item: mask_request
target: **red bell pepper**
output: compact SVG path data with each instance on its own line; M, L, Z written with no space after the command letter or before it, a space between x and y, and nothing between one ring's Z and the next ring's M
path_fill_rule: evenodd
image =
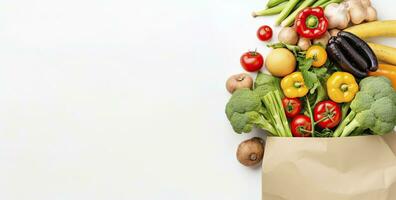
M311 39L320 38L327 30L328 25L328 21L324 14L324 12L323 8L319 7L309 7L303 10L297 15L295 23L297 33L302 37Z

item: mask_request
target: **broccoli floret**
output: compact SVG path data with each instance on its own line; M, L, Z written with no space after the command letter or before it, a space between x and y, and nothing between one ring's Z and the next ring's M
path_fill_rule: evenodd
M258 118L258 113L253 111L252 112L248 112L243 114L237 112L232 115L230 120L232 124L232 126L235 132L240 133L244 132L246 133L251 132L254 126L255 118Z
M333 136L349 136L355 129L359 130L354 132L362 132L367 129L369 129L375 134L382 135L392 131L396 124L396 91L392 88L390 80L384 77L367 77L360 82L360 90L356 95L354 99L351 103L351 112L340 125L335 132Z
M233 94L226 106L226 114L229 120L230 120L232 116L235 112L240 113L244 113L250 111L254 111L258 112L259 111L262 104L260 98L253 92L249 89L245 88L237 90L233 93Z
M396 111L395 108L394 103L390 98L384 97L374 102L371 106L371 110L374 114L377 119L381 119L381 121L392 123L396 120L396 114L395 116Z
M235 91L226 106L226 114L235 132L239 134L243 132L246 133L250 132L255 125L268 131L273 134L275 133L273 126L266 120L262 114L263 110L262 104L259 96L249 89L243 88L245 89L240 89Z
M388 96L394 92L394 90L391 86L391 81L387 78L382 76L378 77L368 77L362 80L359 85L360 86L360 90L363 91L367 92L376 100L377 100L383 97L387 97Z
M389 100L390 98L395 105L396 105L396 92L394 93L393 93L389 96Z
M381 135L387 133L391 132L395 126L396 116L396 107L394 103L390 98L386 97L385 97L378 100L371 106L371 110L372 110L376 119L375 124L371 129L373 132Z
M357 101L352 101L350 106L351 110L352 110L358 113L359 112L370 109L371 104L374 102L374 98L367 92L361 91L356 94L355 99L360 99Z

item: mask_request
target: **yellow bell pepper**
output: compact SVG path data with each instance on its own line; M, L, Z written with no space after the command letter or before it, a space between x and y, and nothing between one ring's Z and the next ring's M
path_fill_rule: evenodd
M303 97L304 96L308 93L308 89L305 84L304 81L303 76L301 72L295 72L293 73L288 75L284 77L281 81L281 87L285 96L289 98Z
M359 89L359 87L353 75L349 73L345 72L336 72L331 75L327 81L327 90L329 98L333 101L339 103L347 102L351 102L354 98Z

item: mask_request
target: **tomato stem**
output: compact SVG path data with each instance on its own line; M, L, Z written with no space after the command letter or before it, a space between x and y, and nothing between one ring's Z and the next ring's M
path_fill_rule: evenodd
M257 54L257 49L256 47L254 51L249 51L252 56L257 56L258 52Z
M313 122L314 126L321 122L326 120L329 119L328 116L326 116L324 117L319 120L315 122Z
M306 134L307 135L312 134L312 132L306 129L304 128L306 127L300 126L298 128L298 133L299 131L304 138Z
M294 108L293 103L291 103L290 101L288 102L286 107L288 112L294 111L293 110Z
M328 119L329 120L333 122L334 122L334 119L333 119L336 113L334 112L335 108L336 107L333 107L329 109L328 105L326 105L325 108L325 112L320 115L324 117L322 118L316 122L315 121L315 125L319 123Z

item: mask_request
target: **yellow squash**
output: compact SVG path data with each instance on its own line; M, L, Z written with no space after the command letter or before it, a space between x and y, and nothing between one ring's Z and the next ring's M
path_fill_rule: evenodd
M305 96L308 92L308 88L306 86L304 82L303 76L301 72L295 72L293 73L288 75L284 77L281 81L281 87L285 96L289 98L294 98L301 97Z
M387 64L379 64L378 69L377 71L373 72L369 72L369 75L372 76L382 76L386 77L391 80L393 88L396 90L396 66L391 65Z
M336 72L331 75L327 81L327 90L329 98L333 101L339 103L347 102L351 102L355 96L359 89L359 87L353 75L349 73L345 72Z

